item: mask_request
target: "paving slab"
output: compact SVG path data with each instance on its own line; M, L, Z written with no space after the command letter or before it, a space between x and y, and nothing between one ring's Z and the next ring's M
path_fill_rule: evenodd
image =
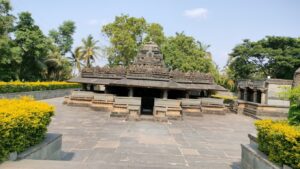
M240 168L240 157L241 151L240 144L244 144L249 142L247 134L256 132L253 124L254 120L250 117L242 115L231 114L221 115L208 115L206 114L202 117L193 117L185 116L183 120L171 120L167 122L141 121L127 121L122 118L110 118L109 113L105 112L96 111L86 107L73 107L62 104L63 98L46 99L45 101L56 107L56 113L48 129L49 132L59 133L63 134L63 144L62 148L64 156L63 161L41 161L25 160L17 162L6 162L0 165L0 169L19 168L48 168L78 168L82 169L87 168L93 169L104 168L140 168L152 169L159 168L177 168L183 169L187 168L208 169L236 169Z

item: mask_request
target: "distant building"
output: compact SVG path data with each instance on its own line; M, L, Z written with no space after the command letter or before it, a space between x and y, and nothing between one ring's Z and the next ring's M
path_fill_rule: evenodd
M238 111L241 113L250 114L248 115L265 116L286 117L289 109L290 104L289 100L285 99L280 96L280 93L292 87L293 82L292 80L276 79L268 79L264 80L240 80L237 85L238 99Z

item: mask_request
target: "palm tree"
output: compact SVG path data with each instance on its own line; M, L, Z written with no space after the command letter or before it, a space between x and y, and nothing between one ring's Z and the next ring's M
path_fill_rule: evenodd
M55 49L51 49L49 52L48 57L44 62L47 67L47 73L46 75L48 80L57 80L59 77L60 71L61 71L63 66L62 61L63 59L59 51L60 50Z
M82 55L83 53L82 57L85 62L87 67L91 67L91 63L95 61L95 59L99 56L98 51L99 49L100 51L100 47L95 45L99 42L97 40L96 42L90 34L87 38L88 39L82 39L83 46L82 47Z
M83 66L82 62L81 62L83 58L83 56L82 47L76 47L74 51L75 52L71 52L71 56L67 57L71 62L74 68L75 67L78 71L79 73L81 70L81 66Z

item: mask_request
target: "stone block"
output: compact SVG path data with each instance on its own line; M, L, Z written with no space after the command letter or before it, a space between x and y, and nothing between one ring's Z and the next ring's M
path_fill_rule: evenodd
M268 160L266 155L259 151L256 146L244 145L242 143L242 156L241 163L242 169L280 169L282 168L273 163Z
M18 160L22 159L26 159L45 160L61 160L62 156L61 148L62 146L62 135L60 134L51 133L47 133L46 137L43 142L37 145L31 147L25 151L18 154L17 157Z
M188 116L203 116L202 112L200 107L182 107L182 113Z
M205 114L213 114L224 115L226 114L225 107L211 106L202 106L201 109L202 107L202 112Z

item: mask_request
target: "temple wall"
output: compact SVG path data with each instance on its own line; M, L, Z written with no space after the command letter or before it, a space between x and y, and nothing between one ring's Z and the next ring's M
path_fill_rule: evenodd
M118 117L124 117L130 119L138 120L141 114L141 97L123 97L115 96L111 94L103 94L84 91L75 91L69 96L65 97L64 103L68 105L75 106L85 106L90 107L96 110L111 112L111 116ZM158 120L169 119L182 119L182 114L193 116L202 116L202 114L226 114L225 107L222 99L209 98L193 99L163 99L155 98L154 102L153 111L153 115L154 119Z
M272 84L268 84L267 99L267 103L268 105L283 106L289 106L290 104L291 103L287 100L284 100L284 99L280 97L280 93L285 91L291 88L291 85Z
M249 102L242 101L238 101L238 109L237 107L238 113L254 116L261 116L280 117L286 117L288 116L289 106L275 105L271 105L261 104Z

